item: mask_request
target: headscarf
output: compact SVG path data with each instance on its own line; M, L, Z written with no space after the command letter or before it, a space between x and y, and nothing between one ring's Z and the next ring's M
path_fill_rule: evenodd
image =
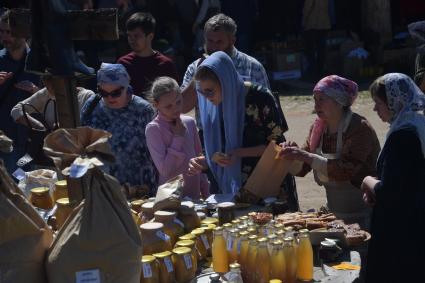
M411 78L404 74L398 73L389 73L382 77L385 87L388 107L393 113L390 123L391 124L389 132L387 134L387 138L394 132L406 128L414 128L421 142L422 152L425 158L425 118L424 114L425 108L425 96L415 83L413 82Z
M125 88L128 88L130 83L130 78L128 73L125 68L122 64L118 64L102 63L97 73L97 83L99 84L104 83L117 85L121 86Z
M313 93L319 92L335 100L339 104L346 107L352 105L357 97L358 93L358 86L355 82L339 76L335 75L330 75L320 80L313 89ZM310 151L314 153L319 144L322 136L326 128L326 123L322 118L317 118L314 122L312 132L310 136Z
M220 81L221 89L222 101L220 105L216 106L198 92L198 102L203 130L205 150L208 164L214 175L222 192L235 194L241 188L241 163L239 159L235 164L223 168L210 160L215 152L222 152L223 148L226 154L242 146L245 114L245 101L244 82L237 72L231 58L225 53L220 51L212 54L202 62L201 67L206 67L213 71ZM222 145L222 137L221 122L222 118L224 122L225 146Z
M425 73L425 21L418 21L420 22L415 22L408 25L408 29L410 34L412 38L416 40L418 48L417 47L418 53L416 56L415 65L415 72L414 79L417 85L421 85L420 84Z

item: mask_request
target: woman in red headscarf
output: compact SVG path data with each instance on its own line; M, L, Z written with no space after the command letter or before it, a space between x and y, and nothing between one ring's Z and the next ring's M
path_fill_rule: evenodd
M376 176L376 162L380 149L379 141L373 128L365 118L351 111L351 106L357 97L358 87L355 82L335 75L331 75L320 80L316 85L313 91L315 110L318 116L312 126L304 147L299 148L295 142L287 142L283 144L283 148L280 154L282 158L300 161L298 171L297 176L304 176L313 169L315 180L319 185L323 185L326 190L328 208L340 219L348 223L359 223L362 228L367 229L369 225L370 210L363 202L360 186L364 177L368 175Z

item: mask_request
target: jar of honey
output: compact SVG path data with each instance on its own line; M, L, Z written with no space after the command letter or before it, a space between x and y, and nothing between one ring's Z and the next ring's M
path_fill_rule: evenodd
M155 222L163 223L164 225L163 231L170 237L171 245L174 246L178 239L178 237L183 235L184 233L184 229L181 225L176 222L176 213L174 212L162 211L156 211L154 214Z
M206 218L201 221L201 224L211 224L218 225L218 222L219 224L218 218L210 217L208 217Z
M154 212L153 207L154 203L152 202L144 202L141 207L140 218L141 218L143 223L147 223L148 222L154 218Z
M49 210L53 208L54 207L54 203L52 197L50 196L49 189L48 187L37 187L30 190L30 201L35 207L40 208L45 210Z
M181 240L177 242L176 243L175 248L180 247L187 247L191 249L193 255L196 260L195 259L195 263L197 266L198 257L199 259L199 254L196 248L196 245L194 240Z
M157 259L159 267L159 279L158 283L174 283L175 281L175 272L171 257L172 256L172 252L168 251L164 251L164 252L153 254L153 256Z
M180 209L179 207L177 218L184 224L185 230L188 233L197 228L201 226L201 221L198 216L194 208L194 206L193 202L187 201L182 201L181 204Z
M56 229L59 230L73 210L73 206L70 203L68 198L61 198L57 200L56 201L57 208L55 213L56 221Z
M201 228L204 229L206 237L207 237L208 243L210 248L208 250L207 248L208 256L211 256L211 250L213 239L213 232L216 227L216 225L212 224L201 224Z
M207 237L205 234L205 230L204 230L201 228L197 228L192 231L191 234L196 236L195 243L195 244L200 256L199 260L201 260L206 259L206 258L208 254L208 250L210 247Z
M65 180L60 180L55 183L55 188L52 194L53 196L53 200L56 201L59 199L64 198L68 198L67 181Z
M175 268L176 280L177 283L186 283L191 281L195 277L196 273L196 267L194 264L195 259L192 254L190 249L185 247L180 247L172 250L173 253L172 258L173 264Z
M143 255L149 255L173 249L172 248L170 238L167 234L164 233L163 229L164 225L162 223L154 222L146 223L140 225L143 253Z
M144 255L142 258L142 271L140 283L158 283L159 281L159 271L158 262L157 262L155 257L151 255Z
M222 202L217 205L218 214L219 224L222 225L226 223L230 223L235 217L234 213L235 205L233 202Z
M130 205L131 209L132 209L138 213L140 213L142 210L142 205L147 201L143 199L136 199L138 200L134 200L130 202Z

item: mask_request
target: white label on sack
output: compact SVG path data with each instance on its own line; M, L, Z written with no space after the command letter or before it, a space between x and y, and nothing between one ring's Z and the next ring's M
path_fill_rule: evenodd
M88 170L88 165L86 164L83 165L79 164L73 163L70 168L70 174L69 176L73 178L80 178L85 175L85 174Z
M180 219L175 218L174 221L175 223L179 225L183 228L184 228L184 223L179 220Z
M192 267L192 261L191 256L190 254L187 254L183 255L183 256L185 263L187 269L191 269Z
M145 263L141 264L143 265L143 278L151 278L152 276L152 270L150 264Z
M100 273L99 269L95 269L91 270L87 270L76 272L76 283L101 283L100 277Z
M242 241L238 241L237 248L237 254L240 254L241 246Z
M205 235L201 235L201 239L206 249L209 249L210 247L206 236Z
M167 256L165 259L164 257L164 262L166 266L167 270L168 273L169 271L169 273L174 271L173 265L171 261Z
M25 178L25 171L20 168L18 168L12 175L19 181Z
M227 250L230 251L233 249L233 239L230 237L228 237L227 242Z
M162 231L157 231L156 234L158 237L165 241L171 240L170 239L170 237Z

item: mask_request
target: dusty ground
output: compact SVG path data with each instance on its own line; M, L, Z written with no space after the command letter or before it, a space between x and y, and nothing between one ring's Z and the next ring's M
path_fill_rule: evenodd
M289 130L285 135L287 139L297 142L299 144L303 144L308 133L310 127L316 116L312 113L313 107L312 95L304 96L281 96L281 104L289 126ZM305 178L296 178L298 192L301 209L304 210L311 208L317 208L326 203L326 199L324 189L316 184L311 173L309 173ZM353 111L367 118L375 129L376 131L382 146L388 126L382 122L373 110L373 102L370 96L367 92L363 92L355 102L352 108Z

